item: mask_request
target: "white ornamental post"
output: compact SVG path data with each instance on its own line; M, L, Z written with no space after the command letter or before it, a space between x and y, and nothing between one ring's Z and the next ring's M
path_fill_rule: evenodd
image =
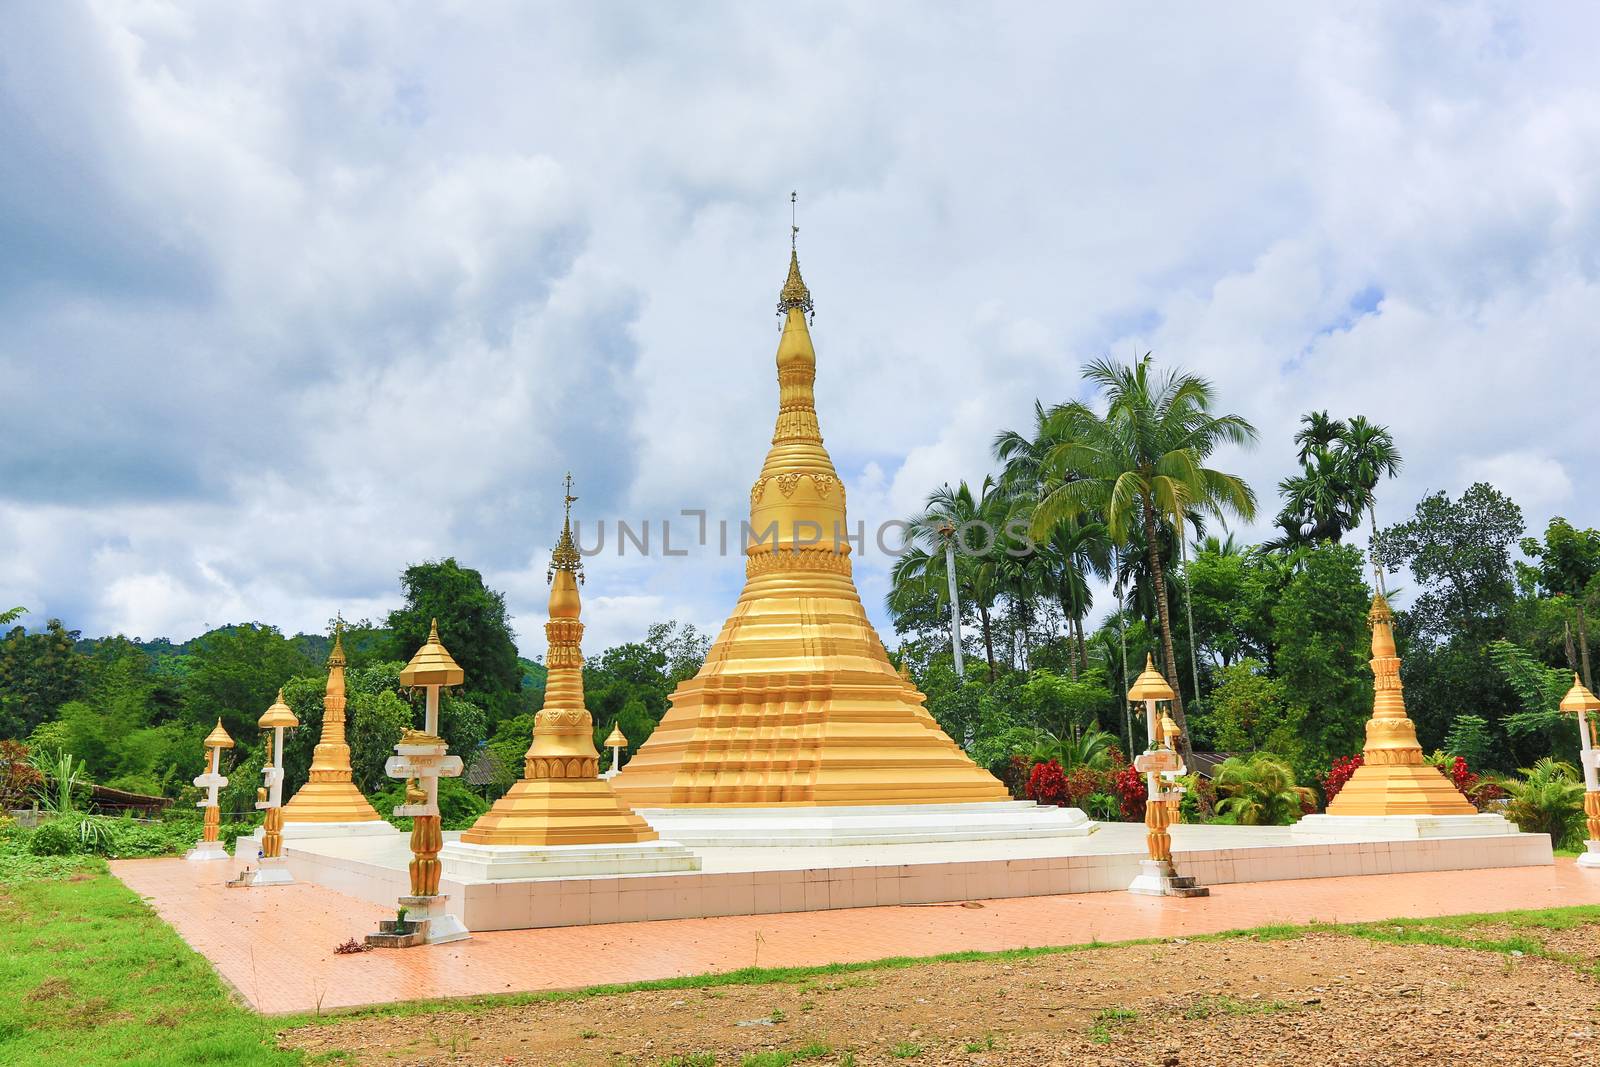
M203 810L203 830L201 839L186 855L186 860L197 861L227 860L227 853L219 838L220 815L218 798L219 790L228 784L228 779L220 774L220 755L222 748L232 748L234 743L223 727L219 716L216 726L203 742L207 755L207 769L193 780L194 784L207 790L207 797L196 805Z
M438 856L443 843L438 798L438 778L460 776L464 765L460 757L448 753L448 745L439 734L439 705L442 686L463 684L464 673L439 640L437 621L433 620L428 638L401 673L400 682L404 686L426 690L424 730L406 730L396 747L396 755L386 760L386 774L406 782L404 803L394 808L394 815L412 817L410 877L410 894L398 899L407 925L416 924L408 933L398 919L380 934L369 936L369 944L401 948L416 943L438 943L465 939L470 935L460 920L446 911L447 897L439 893L442 869Z
M285 730L300 725L297 718L284 700L281 688L274 702L258 721L258 728L272 731L266 740L268 757L262 770L263 782L255 807L264 811L263 832L260 848L260 864L247 883L252 886L286 885L294 882L283 855L283 828L282 797L284 777L282 766Z
M1577 859L1577 865L1582 868L1600 869L1600 750L1594 743L1590 715L1600 711L1600 700L1582 684L1575 672L1573 686L1559 704L1562 711L1575 714L1580 740L1580 754L1585 786L1584 807L1588 837L1585 850Z

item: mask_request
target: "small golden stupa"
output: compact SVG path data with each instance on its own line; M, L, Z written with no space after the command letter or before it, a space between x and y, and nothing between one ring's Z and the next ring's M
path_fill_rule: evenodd
M776 354L779 406L771 447L750 495L751 524L744 590L697 676L680 684L662 721L614 780L617 791L634 807L933 804L1010 800L1006 787L968 758L922 707L925 698L897 672L869 621L852 578L844 487L822 442L814 400L816 360L807 322L813 303L793 250L778 308L785 321Z
M1439 770L1424 760L1414 726L1405 709L1394 636L1392 610L1381 592L1374 596L1368 619L1372 629L1372 658L1370 662L1375 686L1373 714L1367 725L1363 764L1326 807L1328 816L1477 815L1477 810Z
M380 816L353 783L349 747L345 739L345 656L342 649L342 628L336 628L334 645L328 661L329 675L326 688L320 739L314 750L309 779L282 809L284 823L349 823L382 821Z
M445 648L439 638L437 618L430 621L430 631L427 638L400 673L399 680L401 685L408 688L423 688L433 685L448 687L458 686L464 683L464 671Z
M567 476L563 530L551 560L546 684L543 707L535 718L533 741L525 757L525 775L460 837L466 844L536 846L654 842L658 835L615 794L610 781L598 777L599 756L593 741L593 720L584 703L579 586L583 566L570 529L571 477Z

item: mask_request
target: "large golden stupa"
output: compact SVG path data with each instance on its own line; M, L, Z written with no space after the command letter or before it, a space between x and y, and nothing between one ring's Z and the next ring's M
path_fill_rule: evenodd
M814 403L816 359L806 320L813 303L793 251L778 307L785 321L776 353L780 404L771 446L751 493L751 523L744 590L697 676L680 684L661 723L612 783L634 808L945 804L1010 800L1003 785L967 757L922 707L925 698L898 675L865 613L852 577L846 521L845 489L823 444Z
M1327 816L1411 816L1478 815L1477 810L1438 769L1425 761L1414 726L1405 709L1390 608L1381 591L1375 595L1368 617L1372 630L1372 658L1370 662L1375 684L1373 717L1367 722L1363 764L1326 807Z
M610 780L598 777L598 754L593 741L593 720L585 705L582 672L580 601L581 559L571 532L570 510L573 499L569 475L566 496L567 516L550 564L549 620L546 625L548 674L542 709L536 714L532 744L525 755L525 775L460 837L466 844L534 846L654 842L659 835L614 794Z
M382 818L354 784L345 730L346 718L345 655L342 648L342 634L336 630L334 645L327 664L329 672L325 693L321 735L314 749L309 779L281 810L284 823L383 823Z

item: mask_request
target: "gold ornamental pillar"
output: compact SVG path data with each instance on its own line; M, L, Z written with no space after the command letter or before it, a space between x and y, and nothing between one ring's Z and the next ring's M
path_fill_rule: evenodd
M463 768L461 757L449 754L447 744L440 735L440 693L445 686L458 686L464 683L464 672L440 641L437 620L433 619L428 637L399 675L402 687L425 689L424 728L420 731L407 728L385 766L389 776L405 780L404 803L395 807L394 815L412 817L410 875L410 894L399 899L400 908L420 936L409 941L392 931L369 939L369 944L403 947L413 942L433 944L464 939L469 936L461 921L447 912L447 897L440 893L442 870L439 854L443 846L441 817L438 805L438 779L458 776Z
M284 776L282 765L285 730L299 726L299 721L287 704L280 689L274 702L258 720L258 727L265 731L266 758L262 773L264 786L258 793L257 808L264 810L263 831L260 848L260 864L247 884L253 885L274 885L291 884L293 879L282 857L284 821L282 795Z
M225 850L218 840L220 819L218 796L219 790L228 784L228 779L220 774L220 756L222 749L234 747L234 742L225 730L219 717L216 725L203 742L206 753L206 770L194 779L194 785L207 789L207 797L196 804L203 810L203 828L201 840L187 853L185 858L194 861L224 860L228 858Z
M1173 861L1170 827L1176 816L1178 791L1164 787L1163 779L1184 773L1184 768L1175 746L1178 730L1175 722L1158 705L1176 700L1175 692L1153 665L1153 658L1147 655L1146 667L1136 679L1126 697L1131 703L1142 704L1147 728L1147 750L1135 758L1134 767L1145 775L1147 794L1145 821L1148 858L1141 863L1139 873L1128 888L1130 892L1141 895L1193 897L1210 895L1208 889L1196 886L1193 877L1178 876Z
M1577 866L1590 869L1600 869L1600 737L1597 737L1595 714L1600 711L1600 700L1582 684L1575 672L1572 687L1560 703L1561 711L1575 715L1580 741L1580 756L1585 786L1584 809L1586 817L1587 838L1585 851L1578 857Z

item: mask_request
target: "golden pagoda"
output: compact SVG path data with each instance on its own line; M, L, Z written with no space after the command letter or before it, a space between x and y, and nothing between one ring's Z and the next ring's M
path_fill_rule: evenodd
M353 783L349 747L345 739L345 656L342 649L342 630L336 629L334 646L328 661L329 675L326 688L320 740L314 750L309 779L282 809L282 820L287 823L343 823L382 822L380 816Z
M866 615L852 577L844 487L822 442L814 400L816 360L806 318L813 304L793 251L777 309L784 320L776 356L779 404L772 444L750 494L751 523L744 590L696 676L680 684L662 721L614 781L617 791L635 807L933 804L1010 800L1006 788L966 756L922 707L925 698L896 671Z
M1442 773L1424 760L1414 726L1405 709L1394 636L1392 612L1381 591L1374 596L1368 619L1372 629L1372 658L1370 662L1375 685L1373 714L1367 725L1363 764L1326 807L1327 816L1360 816L1477 815L1477 810Z
M654 842L659 836L614 793L610 780L600 779L591 715L586 707L583 690L579 583L582 579L582 563L571 532L570 507L573 500L570 474L567 479L566 516L547 576L550 583L546 685L543 706L535 718L533 741L525 757L525 775L460 837L465 844L537 846Z

